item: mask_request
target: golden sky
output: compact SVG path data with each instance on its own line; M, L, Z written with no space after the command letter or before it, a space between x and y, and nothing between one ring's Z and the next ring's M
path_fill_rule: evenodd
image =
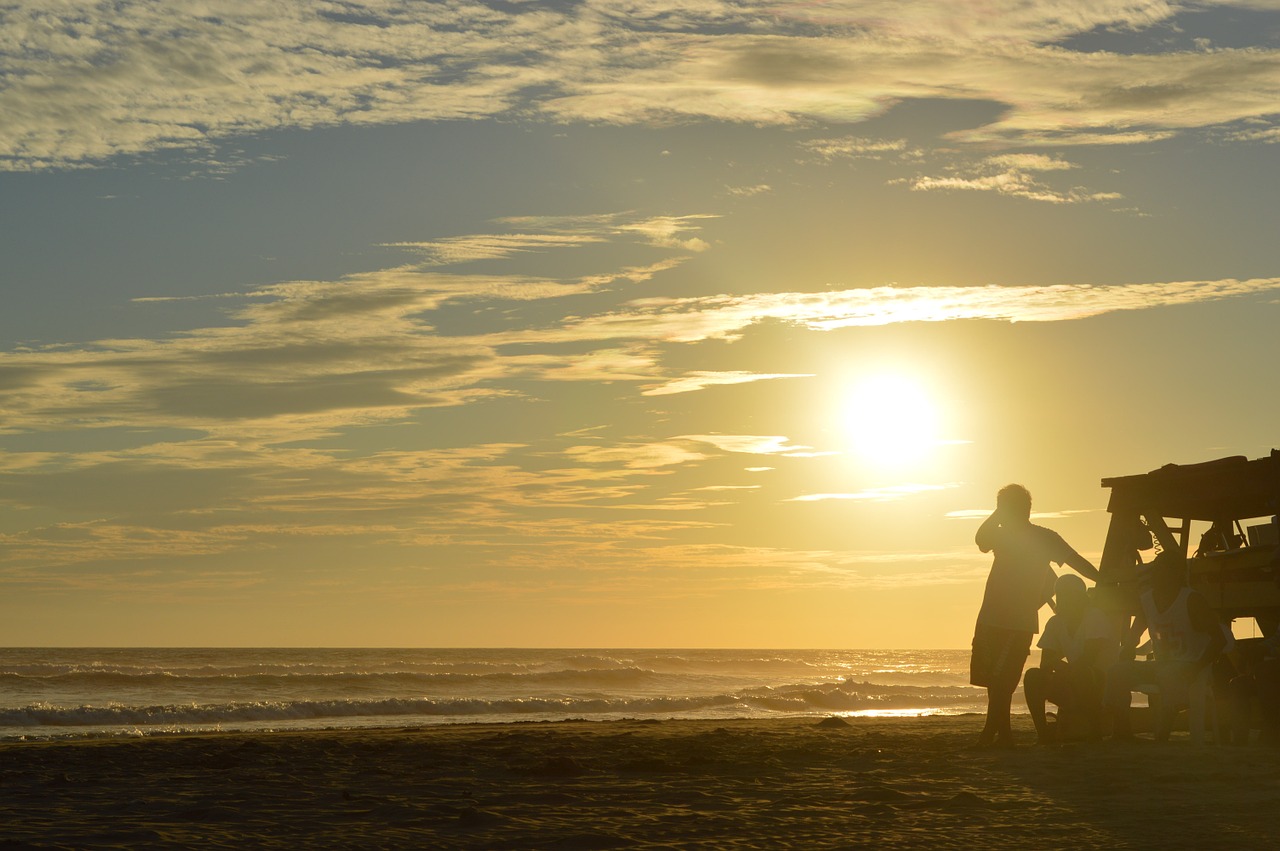
M1018 480L1034 492L1036 515L1096 563L1107 521L1101 478L1230 455L1262 456L1276 445L1280 186L1280 1L1236 2L676 2L60 3L31 0L0 11L0 330L0 645L172 645L966 647L989 561L971 542L1000 485Z

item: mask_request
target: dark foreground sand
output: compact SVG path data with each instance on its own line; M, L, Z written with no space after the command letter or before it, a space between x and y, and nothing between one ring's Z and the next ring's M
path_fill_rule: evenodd
M120 741L0 744L0 848L686 848L1148 848L1268 848L1280 834L1280 751L1191 745L1188 741L1085 744L995 752L971 749L982 719L969 717L851 720L846 726L807 720L574 722L460 726L392 731L201 735ZM1022 718L1021 738L1034 739Z

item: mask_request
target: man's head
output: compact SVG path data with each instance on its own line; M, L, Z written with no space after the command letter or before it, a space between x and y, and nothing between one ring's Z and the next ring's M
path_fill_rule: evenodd
M1031 494L1025 487L1019 484L1010 484L1000 489L997 495L997 508L1006 519L1022 521L1029 521L1031 510Z
M1161 552L1149 565L1152 588L1174 589L1186 584L1187 562L1182 553L1176 550L1169 549Z
M1059 613L1069 614L1083 610L1089 601L1085 584L1079 576L1071 573L1067 573L1058 577L1055 583L1054 593L1056 608Z

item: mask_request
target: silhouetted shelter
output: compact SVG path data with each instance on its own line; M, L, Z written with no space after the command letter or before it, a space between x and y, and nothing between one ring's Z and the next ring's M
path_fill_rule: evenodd
M1274 448L1268 456L1251 460L1239 455L1192 465L1170 464L1144 474L1102 479L1102 486L1112 490L1108 507L1111 520L1099 569L1104 582L1119 582L1130 605L1136 606L1142 550L1175 548L1189 558L1189 584L1201 591L1224 619L1254 617L1267 635L1280 623L1280 451Z

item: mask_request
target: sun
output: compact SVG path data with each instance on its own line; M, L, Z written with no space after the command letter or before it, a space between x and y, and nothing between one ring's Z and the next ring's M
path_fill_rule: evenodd
M866 377L852 386L845 397L840 415L842 431L852 453L864 461L877 467L902 467L927 460L938 444L939 411L931 396L919 382L908 376L885 373Z

